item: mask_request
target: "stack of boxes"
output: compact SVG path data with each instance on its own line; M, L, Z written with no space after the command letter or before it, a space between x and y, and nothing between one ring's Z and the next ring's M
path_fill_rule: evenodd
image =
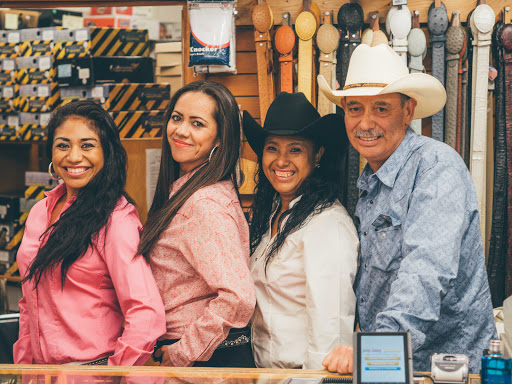
M155 44L156 62L156 79L157 83L169 83L171 87L171 93L174 94L174 92L183 86L182 81L182 43L180 42L167 42L165 43L159 43Z
M169 104L171 87L162 81L154 83L153 59L149 57L150 47L147 30L86 27L72 30L56 27L27 29L18 31L0 31L0 140L38 141L44 139L46 135L44 128L54 109L75 100L90 99L100 103L115 119L122 138L156 137L160 135L165 110ZM176 77L181 80L181 71L178 76L164 76L174 82L173 88L182 86L175 81Z

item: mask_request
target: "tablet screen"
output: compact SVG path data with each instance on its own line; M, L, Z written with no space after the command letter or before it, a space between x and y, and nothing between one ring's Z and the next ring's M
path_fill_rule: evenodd
M360 383L407 383L408 372L406 371L408 364L406 353L407 349L407 338L399 334L385 335L387 334L378 335L374 334L370 335L360 334L359 349L359 367Z

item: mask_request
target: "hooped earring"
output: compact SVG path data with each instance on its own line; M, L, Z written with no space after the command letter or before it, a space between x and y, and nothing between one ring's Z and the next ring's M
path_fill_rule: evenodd
M314 166L317 168L320 168L320 163L318 163Z
M53 163L51 161L48 168L48 172L51 178L51 179L55 180L59 180L61 179L57 174L57 177L54 176L51 169L52 169L52 167Z
M211 159L214 153L218 148L218 145L214 146L216 147L213 147L209 155L208 162L211 162Z

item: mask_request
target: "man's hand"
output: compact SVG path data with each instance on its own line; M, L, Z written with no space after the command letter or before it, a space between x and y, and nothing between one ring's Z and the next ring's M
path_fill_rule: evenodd
M165 345L163 346L155 352L155 356L158 357L162 356L162 361L160 365L163 366L172 366L169 355L169 350L168 352L169 346L167 345Z
M337 372L341 374L348 374L353 372L353 348L349 346L345 345L339 345L334 348L332 352L327 355L324 359L322 363L324 367L328 370L332 372Z

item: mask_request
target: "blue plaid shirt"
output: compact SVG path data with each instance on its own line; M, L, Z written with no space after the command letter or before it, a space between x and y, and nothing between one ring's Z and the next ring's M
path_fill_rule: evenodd
M430 371L430 356L434 353L463 353L469 356L471 373L479 372L482 352L496 335L480 230L477 200L472 178L460 156L449 146L429 138L417 135L409 128L399 146L375 174L367 164L358 181L361 194L355 213L361 245L360 267L355 284L359 322L362 331L410 331L412 338L414 369L418 371Z

